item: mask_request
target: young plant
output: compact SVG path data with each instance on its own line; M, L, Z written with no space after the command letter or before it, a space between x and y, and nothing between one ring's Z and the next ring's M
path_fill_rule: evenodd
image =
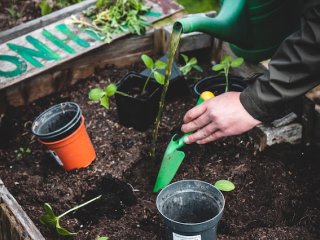
M233 190L235 189L235 185L230 181L228 180L219 180L213 185L217 188L222 191L228 192Z
M226 84L225 91L226 92L228 92L229 88L229 74L230 68L236 68L242 65L244 59L240 57L233 59L232 58L230 55L227 55L223 57L220 63L213 66L212 69L212 70L216 71L225 75Z
M194 69L200 72L203 72L203 70L198 64L197 58L193 57L190 60L189 57L187 55L183 54L181 54L182 57L185 63L186 64L178 68L185 77L192 69Z
M109 237L105 236L100 236L102 237L98 236L95 240L109 240Z
M23 158L29 154L31 153L31 149L29 148L25 148L21 147L13 152L17 153L16 154L16 157L19 158Z
M58 234L64 236L73 236L77 234L78 233L71 232L64 228L60 226L60 219L66 215L71 212L73 212L101 198L102 195L99 196L88 201L78 206L76 206L69 210L58 216L55 215L52 208L49 203L45 203L44 206L45 214L40 217L40 222L45 225L55 228Z
M119 94L126 96L130 96L127 94L117 90L117 86L114 84L112 83L106 86L105 90L104 90L100 88L95 88L90 90L88 98L93 101L99 101L101 106L102 106L107 109L109 109L110 102L109 98L116 94L116 93Z
M43 16L48 14L52 12L55 9L60 9L80 2L84 0L51 0L53 1L42 0L38 5L41 11L41 15Z
M150 71L150 73L144 85L142 90L141 95L145 94L146 90L146 88L150 80L152 75L153 75L156 81L161 85L165 84L164 83L164 75L159 72L159 70L166 68L166 63L159 60L158 59L155 63L154 60L152 58L144 54L141 57L141 58L145 65Z

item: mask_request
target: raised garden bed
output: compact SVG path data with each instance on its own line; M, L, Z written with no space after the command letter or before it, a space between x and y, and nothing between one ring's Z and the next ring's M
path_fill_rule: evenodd
M90 88L104 85L110 81L115 82L130 70L143 70L139 64L126 69L110 66L99 70L91 77L72 87L23 107L9 109L7 116L2 121L1 136L7 136L1 143L1 158L0 175L7 187L39 229L46 239L63 239L39 223L39 217L43 212L42 203L49 202L58 214L88 199L89 192L104 183L110 198L103 209L95 211L93 206L68 217L62 224L79 233L74 239L93 239L99 235L107 235L112 239L163 239L164 231L155 207L155 195L152 189L163 153L171 136L179 130L183 113L193 105L194 100L191 96L187 96L167 105L159 137L156 162L151 162L147 153L150 142L151 132L142 133L119 125L115 108L115 102L111 103L111 109L107 111L88 101L87 94ZM237 185L236 190L226 194L226 209L218 229L219 239L319 239L320 211L318 207L320 200L319 192L318 155L309 153L301 146L282 145L271 148L264 152L258 153L248 135L223 140L203 146L193 145L186 147L186 158L175 179L199 179L211 182L227 177ZM77 171L66 172L52 159L45 153L45 149L36 141L30 132L31 123L38 114L50 106L63 101L75 101L80 105L87 122L87 127L97 152L97 158L89 168ZM18 159L15 149L31 147L31 153ZM210 67L204 66L207 72Z

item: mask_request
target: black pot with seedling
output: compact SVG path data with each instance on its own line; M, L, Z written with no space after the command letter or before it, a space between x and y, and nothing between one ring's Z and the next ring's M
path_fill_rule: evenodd
M184 96L190 94L190 92L187 81L187 76L189 72L193 69L195 69L202 72L203 71L201 67L197 65L197 59L194 57L190 59L189 58L189 57L183 54L181 54L182 58L184 61L184 65L180 66L179 67L175 61L174 61L172 65L171 73L169 81L170 81L168 89L166 95L166 99L169 100L174 100L178 98L179 97ZM154 75L151 70L152 69L147 68L140 73L145 76L147 76L145 77L151 76L151 81L157 82L155 81ZM169 58L165 55L159 59L161 61L167 63L168 59ZM159 72L163 75L165 75L165 69L160 69Z
M206 91L210 91L217 95L230 91L241 92L246 88L246 84L242 77L231 75L229 73L230 69L240 67L243 62L243 58L232 59L230 55L226 55L221 61L220 63L213 66L212 69L220 74L213 76L209 76L199 81L194 87L194 92L197 98L202 92Z
M147 76L134 72L130 72L115 84L109 84L104 90L100 88L91 89L89 95L89 100L99 101L102 106L108 109L109 107L109 98L114 95L116 100L117 110L120 123L128 127L132 127L139 131L145 131L154 121L158 112L162 86L164 82L164 75L158 71L166 67L166 63L159 60L155 61L147 55L142 55L141 58L148 69L150 69L150 74ZM153 75L156 81L151 81L151 75Z

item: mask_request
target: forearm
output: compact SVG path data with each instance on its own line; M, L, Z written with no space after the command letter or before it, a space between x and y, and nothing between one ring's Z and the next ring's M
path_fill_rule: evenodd
M263 121L270 121L280 117L292 109L298 97L299 97L320 83L320 6L309 9L305 12L301 22L301 29L290 36L283 42L271 60L269 66L269 71L249 84L248 88L240 94L240 100L244 108L256 119Z

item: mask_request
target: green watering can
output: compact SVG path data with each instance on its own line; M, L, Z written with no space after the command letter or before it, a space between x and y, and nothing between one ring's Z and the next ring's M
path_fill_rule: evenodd
M175 27L182 27L182 33L196 32L195 31L207 33L222 40L230 43L232 49L235 54L242 57L248 61L257 62L270 58L284 39L293 32L298 29L301 7L300 0L221 0L221 9L216 17L198 16L184 18L175 22Z

